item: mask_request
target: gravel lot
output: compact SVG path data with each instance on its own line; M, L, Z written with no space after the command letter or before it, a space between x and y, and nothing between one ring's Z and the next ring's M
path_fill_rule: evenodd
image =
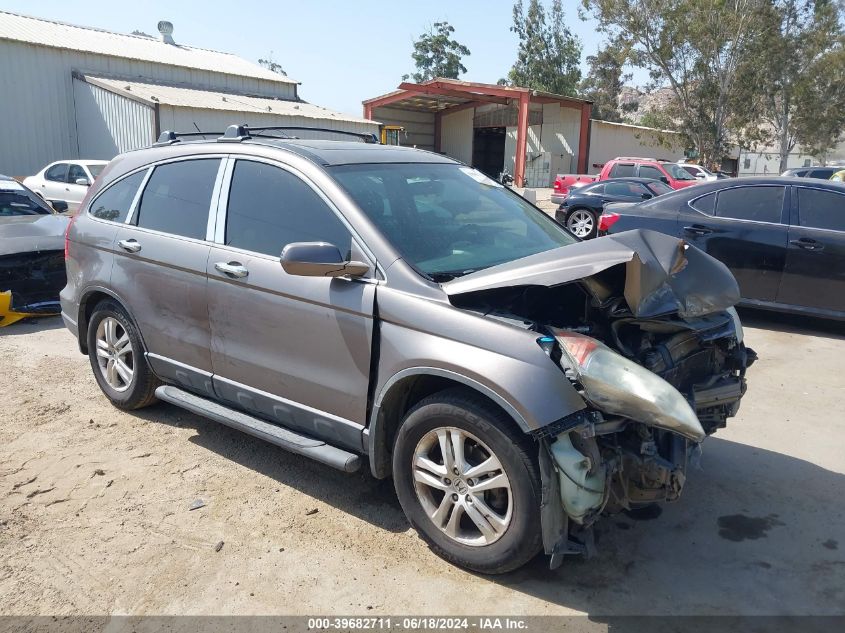
M542 556L515 574L493 579L464 572L437 559L407 526L389 482L374 481L367 472L346 476L165 404L127 415L109 406L98 390L89 366L58 318L18 324L0 331L0 614L530 614L587 613L597 619L616 614L845 614L845 339L834 324L745 312L747 342L760 353L740 415L704 445L702 470L691 472L683 498L654 518L617 516L601 524L598 557L590 561L572 560L550 573ZM197 499L206 505L191 511Z

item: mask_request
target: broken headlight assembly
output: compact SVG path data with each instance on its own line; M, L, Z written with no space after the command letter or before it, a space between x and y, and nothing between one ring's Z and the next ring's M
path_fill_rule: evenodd
M705 431L690 404L678 390L659 376L614 351L596 339L566 330L552 329L551 333L561 352L561 357L557 360L568 376L580 389L584 398L598 409L607 414L622 416L651 426L674 432L695 442L701 442L705 437ZM541 337L537 342L554 359L554 347L549 337Z

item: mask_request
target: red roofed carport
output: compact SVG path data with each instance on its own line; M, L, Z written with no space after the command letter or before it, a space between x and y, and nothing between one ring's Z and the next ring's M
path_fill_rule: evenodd
M434 113L434 150L440 151L440 121L443 115L492 103L517 106L516 147L514 166L514 179L517 186L524 187L530 104L535 103L543 104L554 103L580 110L580 126L577 164L579 173L587 173L588 162L591 102L575 98L518 87L503 86L441 78L436 78L419 84L402 82L396 91L363 102L365 119L374 119L374 108L389 106Z

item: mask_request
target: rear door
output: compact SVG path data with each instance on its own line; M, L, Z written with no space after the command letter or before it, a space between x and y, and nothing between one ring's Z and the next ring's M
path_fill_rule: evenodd
M813 187L809 185L793 187L793 204L785 270L777 300L783 303L810 308L845 312L845 193Z
M208 319L206 266L210 249L209 210L216 205L223 164L221 157L204 156L162 163L155 166L148 176L130 222L119 227L114 246L115 256L112 271L112 286L120 291L122 299L139 326L152 367L159 375L195 391L211 395L211 341Z
M691 200L679 217L679 235L727 265L736 277L743 299L775 302L785 265L788 231L786 220L789 204L785 185L753 185L727 188Z
M68 163L58 163L45 170L42 183L40 183L39 191L46 200L67 200L67 183Z
M212 361L215 388L222 398L250 412L332 442L360 450L367 405L375 289L374 280L297 276L286 273L279 262L282 249L289 243L322 241L335 244L346 258L367 259L353 238L351 230L325 195L301 173L281 163L250 158L233 161L221 197L215 240L208 263Z

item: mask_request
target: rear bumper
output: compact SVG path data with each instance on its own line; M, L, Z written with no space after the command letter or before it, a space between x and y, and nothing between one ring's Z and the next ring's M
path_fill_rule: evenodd
M562 204L565 198L566 198L566 194L552 193L550 197L551 202L558 205Z

